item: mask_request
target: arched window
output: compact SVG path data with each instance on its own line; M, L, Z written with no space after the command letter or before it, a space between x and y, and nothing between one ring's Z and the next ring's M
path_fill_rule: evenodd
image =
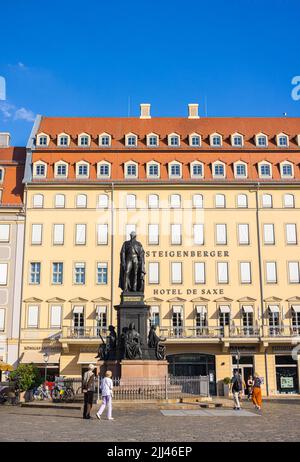
M102 161L97 164L97 176L100 178L110 178L111 174L111 165L110 163L105 161Z
M195 162L191 162L191 177L194 178L203 178L204 174L204 170L203 165L202 163L198 161L193 161Z
M58 135L58 146L63 147L68 147L70 143L70 136L64 133Z
M110 135L107 133L103 133L99 135L99 146L104 147L110 147L111 145L111 135Z
M273 207L272 200L272 195L270 194L263 194L262 197L262 207L265 208L271 208Z
M259 166L259 174L260 178L271 178L272 176L272 170L271 165L272 164L264 162L266 163L260 163Z
M151 208L159 208L159 196L156 194L150 194L148 197L148 207Z
M126 207L129 208L136 208L136 195L132 194L127 194L126 199Z
M180 208L181 206L181 196L178 194L174 194L170 195L170 207L173 208Z
M287 135L283 133L281 133L276 136L277 142L277 146L280 147L288 147L289 145L289 139Z
M32 204L33 208L43 208L44 200L44 196L40 194L34 194L32 200Z
M133 134L134 133L130 133L125 135L125 143L127 147L137 147L137 135Z
M173 147L179 147L180 145L180 137L179 135L175 133L172 133L168 135L168 146Z
M68 164L65 162L60 161L55 163L55 177L66 178L68 175Z
M267 147L268 143L268 138L265 134L261 133L260 133L255 136L256 147L262 147L260 148Z
M196 133L193 133L189 135L189 145L192 147L200 147L201 145L201 137L200 135Z
M86 134L87 133L83 133L78 136L78 146L81 147L86 147L90 146L90 143L91 139L90 135Z
M235 162L234 165L234 174L236 178L247 178L247 164L244 162Z
M43 133L41 133L37 135L37 146L43 147L44 146L48 146L49 142L49 136Z
M214 162L213 165L213 177L216 178L225 178L226 173L225 168L225 164L221 162Z
M223 194L216 194L215 199L215 207L218 208L225 208L226 206L225 195Z
M47 169L47 165L46 163L42 161L37 161L39 162L35 162L33 166L33 176L35 177L39 177L43 178L46 177Z
M172 162L170 163L169 164L169 177L172 178L181 178L182 174L182 167L181 163L177 162Z
M84 194L80 194L76 196L76 207L79 208L86 208L87 206L87 196Z
M80 162L76 163L76 177L81 178L85 178L89 177L89 164L86 162Z
M294 175L293 170L293 164L289 162L282 162L281 164L280 162L280 167L281 177L284 178L293 178Z
M155 147L159 146L159 137L158 135L154 133L149 133L151 134L147 134L146 138L146 142L148 147Z
M125 177L128 178L137 178L138 176L138 164L135 162L130 161L125 163Z
M64 208L65 206L65 195L61 194L57 194L56 196L55 194L55 208Z
M195 208L203 208L203 196L200 194L194 194L192 200L194 209Z
M231 142L232 146L237 147L243 147L243 143L244 143L243 139L243 135L236 133L232 135L231 136Z
M157 162L152 161L147 163L147 177L150 178L159 178L160 176L160 164Z
M293 208L295 207L295 203L294 196L293 194L285 194L284 197L283 204L285 208Z
M109 200L108 195L106 194L100 194L98 197L98 207L101 208L108 208Z
M221 147L222 145L222 137L221 135L217 133L214 133L210 135L210 145L213 147Z
M237 207L240 208L247 208L248 206L248 198L246 194L239 194L237 197Z

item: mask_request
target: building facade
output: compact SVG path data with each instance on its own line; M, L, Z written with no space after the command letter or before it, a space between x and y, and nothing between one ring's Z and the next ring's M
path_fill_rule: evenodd
M118 281L121 244L134 228L145 249L147 266L145 298L150 307L151 319L166 342L170 373L177 375L210 375L211 393L221 393L223 380L239 367L245 379L256 370L264 379L264 394L299 393L299 357L297 353L300 330L300 262L299 241L300 173L299 164L300 142L300 118L199 118L197 105L189 105L188 118L151 118L149 105L141 105L141 118L55 118L39 117L36 121L27 148L26 170L24 175L26 218L20 356L21 362L34 362L43 369L43 353L49 353L49 368L53 374L80 377L88 364L94 359L101 336L105 337L107 326L116 323L114 305L119 303L120 291Z
M25 217L23 207L23 189L22 180L24 175L25 157L26 153L24 148L19 148L9 147L9 133L0 133L0 367L2 362L16 365L18 361L19 353L20 321L23 255Z

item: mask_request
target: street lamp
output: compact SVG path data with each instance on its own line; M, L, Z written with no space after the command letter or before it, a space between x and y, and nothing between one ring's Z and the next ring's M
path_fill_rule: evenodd
M45 364L45 383L47 379L47 365L49 360L49 356L47 352L43 354L43 356Z
M237 352L235 356L235 357L237 361L237 369L239 375L239 367L240 353L238 349L237 348Z

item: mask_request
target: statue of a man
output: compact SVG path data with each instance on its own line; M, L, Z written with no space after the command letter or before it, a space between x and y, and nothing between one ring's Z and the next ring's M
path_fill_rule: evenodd
M130 323L128 330L126 333L125 346L125 357L129 359L142 359L141 341L140 334L136 331L134 323Z
M141 243L136 240L136 234L134 230L130 234L130 240L126 241L123 243L120 255L120 269L119 286L123 291L140 292L144 292L144 275L146 274L145 269L145 263L144 250Z

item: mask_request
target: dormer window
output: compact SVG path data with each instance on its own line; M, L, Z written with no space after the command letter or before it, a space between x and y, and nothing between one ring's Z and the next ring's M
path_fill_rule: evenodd
M76 175L77 177L86 178L89 176L89 167L88 163L84 162L81 162L76 164Z
M63 147L68 147L70 142L70 138L69 135L66 134L62 134L58 136L58 146Z
M137 136L133 134L127 134L125 137L126 146L129 147L136 147L137 145Z
M221 147L222 145L222 139L221 135L217 134L213 134L211 135L210 136L210 145L213 147Z
M79 134L78 141L78 145L81 147L88 147L90 144L90 136L86 134L81 134L80 136Z
M245 163L239 162L234 164L234 173L236 178L246 178L247 176L247 166Z
M98 177L107 178L111 177L110 176L110 171L111 167L109 163L104 161L105 162L99 162L98 165Z
M111 135L107 134L108 133L104 133L100 135L99 136L99 146L104 147L110 147L111 145Z
M255 136L256 142L256 146L259 147L267 147L268 143L268 139L266 135L262 134L259 134Z
M243 145L243 136L239 134L235 134L231 136L231 138L232 146L237 147L242 147Z
M35 177L39 177L44 178L46 175L46 165L45 163L40 161L41 162L34 163L33 176Z
M203 178L204 173L203 172L203 164L197 161L195 161L191 163L191 177L194 178Z
M2 184L4 177L4 168L0 168L0 181Z
M138 174L138 168L136 163L132 162L128 162L126 163L125 164L125 177L128 178L137 178Z
M271 178L271 165L268 163L261 163L259 166L259 176L262 178Z
M289 143L288 136L284 134L281 134L277 135L277 146L280 147L288 147Z
M201 145L201 139L200 135L196 134L192 134L190 135L189 136L189 143L191 147L200 147Z
M37 137L37 145L40 146L48 146L49 140L49 136L45 134L39 134Z
M180 163L174 162L169 164L169 177L172 178L181 178L182 174L182 167Z
M159 144L159 139L158 135L151 133L152 134L148 134L146 138L147 140L147 146L150 147L157 147Z
M152 162L147 164L147 176L150 178L159 178L160 176L160 165L157 163Z
M67 164L63 162L60 162L55 164L55 177L67 177Z
M280 164L281 177L286 178L293 178L293 166L292 164L288 162L285 162Z
M223 163L219 162L213 164L213 177L216 178L225 178L225 165Z
M175 134L171 134L169 135L168 136L168 145L172 147L179 147L180 145L180 139L179 135Z

